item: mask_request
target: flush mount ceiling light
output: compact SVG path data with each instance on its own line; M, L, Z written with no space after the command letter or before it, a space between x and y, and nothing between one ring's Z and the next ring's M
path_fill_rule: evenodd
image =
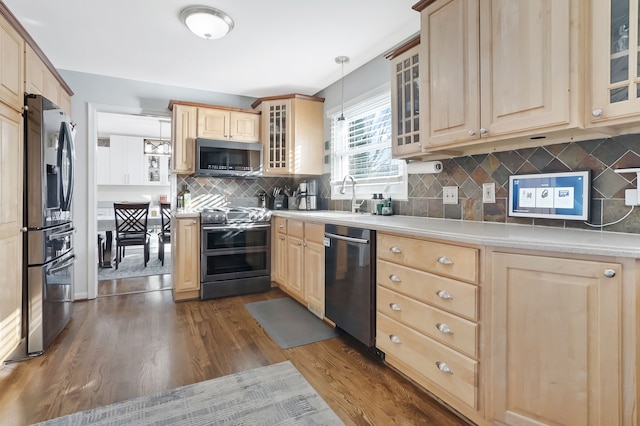
M218 39L224 36L234 28L234 22L231 17L222 11L217 9L205 6L191 6L182 10L180 14L180 19L193 33L202 38L209 39Z

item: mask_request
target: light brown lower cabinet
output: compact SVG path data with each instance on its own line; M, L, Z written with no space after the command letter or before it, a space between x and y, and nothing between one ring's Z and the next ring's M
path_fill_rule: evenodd
M592 426L637 425L636 403L637 351L637 307L623 303L623 291L636 300L635 260L620 260L630 263L629 277L625 279L622 265L616 261L584 260L538 255L502 253L493 253L490 264L492 280L490 323L491 327L490 359L491 375L489 394L492 400L491 417L500 424L524 426L559 425ZM623 349L623 312L626 308L627 336L632 338Z
M323 243L324 233L324 224L276 217L273 219L272 232L273 236L272 243L272 279L278 284L281 289L311 310L320 317L324 317L324 247Z
M200 291L200 224L199 217L186 217L182 218L174 218L172 226L173 233L172 238L172 261L173 269L172 273L173 283L173 296L175 301L193 299L198 299Z

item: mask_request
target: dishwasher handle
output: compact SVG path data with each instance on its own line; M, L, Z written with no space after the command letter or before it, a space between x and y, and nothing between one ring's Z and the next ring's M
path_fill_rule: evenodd
M325 232L325 237L332 238L358 244L369 244L370 242L369 240L365 239L351 237Z

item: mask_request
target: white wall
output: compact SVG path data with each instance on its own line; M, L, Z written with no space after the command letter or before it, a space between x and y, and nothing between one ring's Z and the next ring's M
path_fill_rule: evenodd
M90 296L89 281L97 277L97 247L95 235L89 235L89 229L95 230L95 223L91 224L88 215L88 211L94 209L88 205L96 202L95 163L88 161L95 156L89 154L90 148L95 149L93 145L89 148L89 141L94 140L94 135L89 135L89 129L96 129L88 121L90 107L115 112L130 113L134 111L156 115L169 115L168 104L171 99L243 108L248 108L255 99L226 94L162 85L63 70L58 70L74 93L72 100L72 119L79 125L76 137L76 175L74 192L73 211L76 233L74 242L77 261L75 268L75 299L84 299ZM91 222L95 222L95 218L91 217Z

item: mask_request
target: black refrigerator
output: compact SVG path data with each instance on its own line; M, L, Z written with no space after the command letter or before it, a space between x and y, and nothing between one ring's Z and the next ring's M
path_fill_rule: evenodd
M23 245L24 249L23 313L22 330L27 356L41 355L70 321L72 313L73 289L73 267L75 260L73 245L74 228L71 211L74 177L74 150L73 139L75 128L70 119L60 108L43 96L26 94L24 120L25 126L24 219L25 229Z

